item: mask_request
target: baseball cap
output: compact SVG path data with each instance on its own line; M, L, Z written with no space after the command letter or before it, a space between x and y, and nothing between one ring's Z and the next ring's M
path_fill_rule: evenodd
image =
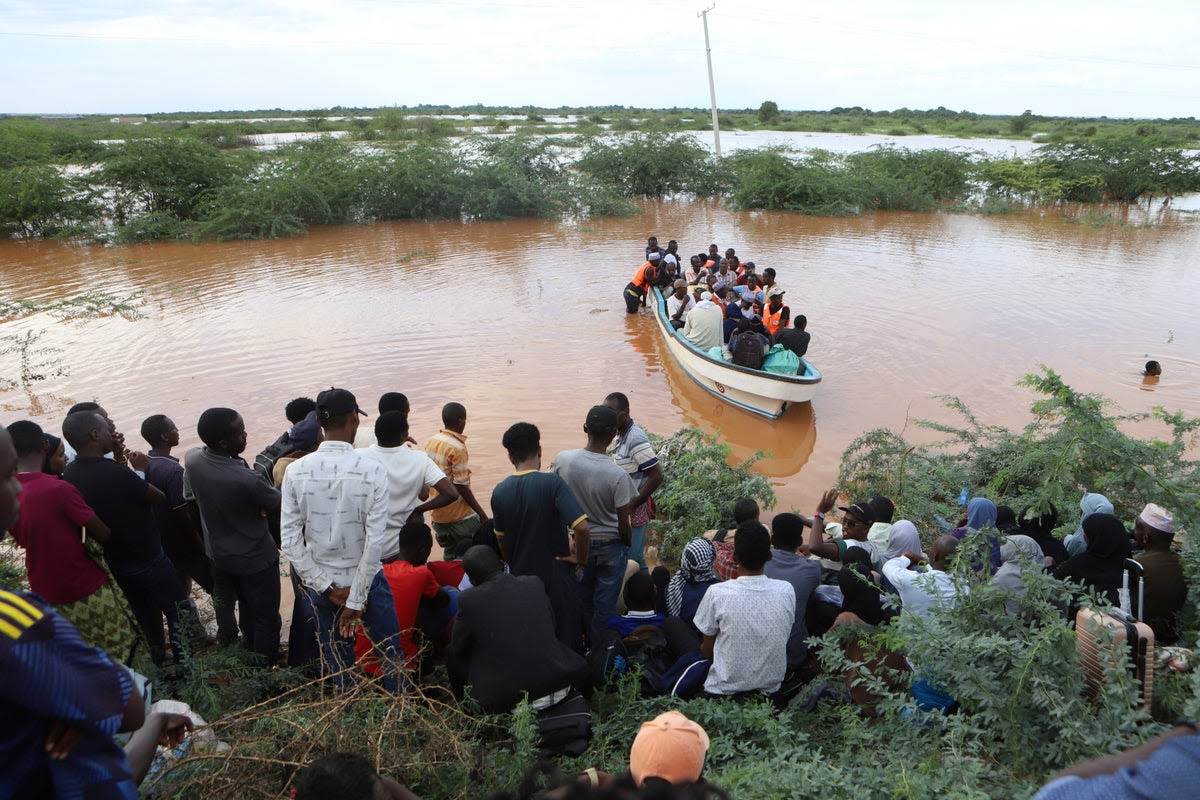
M861 501L845 507L838 507L840 511L850 514L869 525L874 522L874 517L872 513L870 503Z
M785 294L785 290L777 285L770 288L767 293L768 298L776 296L781 296Z
M359 408L354 394L347 390L338 388L330 388L319 393L316 399L318 418L322 420L328 420L333 417L348 413L353 411L363 416L368 415Z
M677 260L673 254L667 254L664 259L663 259L665 263L670 264L678 264Z
M655 251L650 253L648 257L648 261L657 261L661 259L661 254Z
M642 786L646 778L659 778L674 784L685 784L694 782L700 778L709 744L709 737L702 727L679 712L674 710L663 713L651 721L643 723L632 745L629 762L630 772L638 786Z

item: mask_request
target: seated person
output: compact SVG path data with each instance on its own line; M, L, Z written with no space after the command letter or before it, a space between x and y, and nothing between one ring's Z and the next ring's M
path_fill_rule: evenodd
M610 614L606 623L606 628L617 631L622 637L629 636L636 629L646 625L661 628L666 615L655 611L656 600L654 583L649 573L638 571L629 578L624 587L623 596L628 610L624 615Z
M781 328L776 334L774 338L775 343L780 344L801 358L805 356L812 336L806 331L807 319L805 315L801 314L794 317L794 327Z
M1171 549L1175 531L1172 515L1160 506L1147 504L1135 521L1134 536L1142 551L1134 559L1142 565L1143 571L1145 609L1140 610L1140 615L1154 630L1156 643L1173 643L1178 637L1176 621L1187 600L1188 588L1179 554Z
M753 329L753 319L749 320L743 318L737 322L737 331L730 337L728 346L732 357L733 364L759 370L762 365L764 356L770 349L770 344L767 338Z
M798 514L786 512L775 515L771 527L772 557L763 569L767 577L788 582L794 589L796 601L795 614L791 631L787 644L787 664L789 673L796 670L807 660L809 654L807 640L809 635L806 623L808 607L821 578L821 571L817 563L798 552L804 537L804 521Z
M758 284L758 280L757 276L752 274L745 276L746 279L744 284L735 285L734 290L739 298L748 298L753 302L757 301L760 305L765 302L765 296Z
M673 328L677 330L683 328L688 314L695 306L697 302L688 294L686 282L681 278L674 281L672 293L666 297L666 308L669 321Z
M760 512L758 504L751 498L743 498L735 503L732 510L733 516L733 528L705 532L704 537L712 542L716 553L713 571L720 580L731 580L737 577L738 572L734 555L734 545L737 530L745 522L759 520Z
M424 599L430 599L436 607L445 609L449 604L449 597L426 565L433 543L432 532L426 524L418 519L411 519L399 531L399 553L383 562L383 573L391 590L401 637L401 645L407 669L416 669L420 646L414 634L419 613ZM369 674L377 674L377 667L361 660L372 650L371 642L360 628L355 645L355 654Z
M897 591L903 611L928 617L932 607L953 606L959 591L947 569L950 559L956 551L959 540L951 536L941 536L930 548L927 566L921 554L910 551L891 559L883 565L883 575Z
M557 638L553 610L541 580L535 576L515 576L505 573L499 555L484 544L471 547L463 557L464 568L473 585L459 596L459 613L446 654L446 665L453 690L460 699L468 685L473 698L489 713L508 712L527 694L535 710L552 706L567 689L585 687L589 679L589 662Z
M838 507L843 513L843 521L840 527L841 538L826 540L825 535L826 529L825 514L833 508L838 494L838 489L830 489L823 496L813 517L813 523L810 529L808 544L808 549L811 554L832 561L841 562L848 548L862 548L870 554L873 569L879 571L882 567L880 549L872 542L868 540L868 535L874 521L869 502L859 502L846 507Z
M695 616L695 625L704 636L700 650L712 663L704 685L705 693L712 695L734 695L756 692L772 695L779 690L787 669L787 644L791 633L796 607L795 593L790 583L765 577L763 569L772 556L769 533L760 522L747 522L739 527L735 541L735 556L738 564L739 578L710 587L702 600Z

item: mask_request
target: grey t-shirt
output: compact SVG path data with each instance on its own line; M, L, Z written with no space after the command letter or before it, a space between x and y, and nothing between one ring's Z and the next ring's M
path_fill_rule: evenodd
M549 470L558 475L565 481L587 516L591 539L599 541L619 538L617 509L630 503L637 493L633 481L623 468L617 465L609 456L591 452L584 448L560 452Z
M772 559L767 562L764 568L764 574L769 578L786 581L793 586L796 602L796 611L787 645L788 670L796 669L807 658L808 650L806 642L808 635L805 618L808 602L820 582L821 569L816 563L799 554L772 548Z
M248 467L244 460L213 453L206 447L189 450L184 457L184 498L197 501L201 517L206 553L217 569L236 575L251 575L278 563L278 549L269 531L267 520L263 512L278 509L281 501L281 493L269 484L263 476Z

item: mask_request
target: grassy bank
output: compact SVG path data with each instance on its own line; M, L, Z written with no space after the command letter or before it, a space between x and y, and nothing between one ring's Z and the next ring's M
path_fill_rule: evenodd
M810 797L883 800L953 797L1005 800L1029 797L1054 771L1150 739L1178 717L1200 714L1200 673L1163 672L1155 676L1155 702L1149 712L1135 710L1136 690L1124 669L1113 672L1096 699L1085 701L1083 673L1076 659L1073 633L1058 610L1069 590L1049 576L1028 571L1017 615L1005 612L1007 596L971 567L986 559L987 542L968 536L953 571L971 590L950 613L938 611L930 621L908 615L877 629L858 627L813 642L825 671L782 710L767 703L641 697L633 676L592 700L596 734L588 751L539 773L541 784L593 767L619 773L639 724L668 708L679 708L706 728L712 741L705 775L737 798ZM536 760L533 715L524 704L513 714L483 716L472 704L457 705L436 685L396 701L367 686L348 696L334 696L328 684L280 671L264 680L219 654L202 659L179 693L213 723L213 734L232 749L187 760L169 769L146 794L159 798L278 797L290 786L298 769L320 752L345 748L367 754L384 771L429 798L477 798L496 790L516 792ZM1037 393L1027 427L1013 431L989 425L952 401L963 424L921 423L947 433L944 443L914 447L893 430L868 432L848 448L842 463L842 484L855 497L884 492L896 501L898 518L914 520L928 544L937 533L934 514L956 516L959 487L1018 508L1052 501L1064 512L1059 535L1074 529L1079 485L1105 491L1126 521L1148 500L1175 511L1192 597L1183 621L1186 645L1195 645L1200 568L1194 532L1200 495L1200 465L1187 454L1200 420L1154 411L1161 428L1152 438L1139 439L1123 432L1132 418L1109 415L1103 398L1078 394L1046 370L1024 382ZM672 547L702 529L726 525L732 499L749 494L768 504L770 492L741 469L728 467L721 447L693 432L680 432L664 455L664 516L653 531ZM918 713L908 691L912 673L895 673L848 658L845 644L904 653L960 702L961 711L948 717ZM804 703L826 683L837 687L848 673L877 694L873 709L823 700L807 711Z

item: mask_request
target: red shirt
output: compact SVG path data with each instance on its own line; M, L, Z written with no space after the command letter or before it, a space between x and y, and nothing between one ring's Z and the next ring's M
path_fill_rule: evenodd
M450 586L457 589L461 583L465 573L461 560L428 561L426 566L433 574L441 586Z
M411 668L418 651L413 634L421 598L437 596L440 586L433 574L426 566L415 566L400 558L383 566L383 573L391 589L401 637L401 645L407 666ZM370 648L370 642L360 630L356 640L355 652L360 660ZM364 664L363 669L373 674L371 665Z
M19 472L16 476L22 485L19 518L11 530L14 540L25 549L25 562L31 589L54 606L77 601L97 591L106 581L106 574L84 551L81 527L96 514L75 486L52 475L39 472Z

